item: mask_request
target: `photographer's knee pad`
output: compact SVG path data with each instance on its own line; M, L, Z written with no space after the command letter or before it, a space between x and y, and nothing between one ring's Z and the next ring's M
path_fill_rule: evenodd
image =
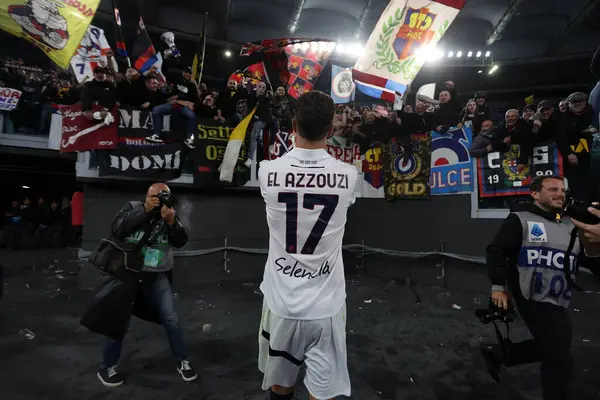
M270 395L269 400L292 400L293 398L293 392L289 394L285 395L276 394L276 393L271 390L269 391Z

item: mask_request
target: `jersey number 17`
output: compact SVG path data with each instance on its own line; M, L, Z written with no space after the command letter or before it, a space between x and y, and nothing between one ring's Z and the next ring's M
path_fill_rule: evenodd
M321 239L328 224L339 202L339 195L319 194L313 194L307 193L303 195L303 209L314 210L315 206L324 206L304 245L301 250L301 254L312 255ZM278 202L286 204L286 251L290 254L297 254L298 230L298 214L299 194L290 192L280 192L278 195Z

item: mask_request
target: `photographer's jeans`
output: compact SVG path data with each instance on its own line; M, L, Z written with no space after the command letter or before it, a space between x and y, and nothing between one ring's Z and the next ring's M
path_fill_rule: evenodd
M171 104L162 104L164 105L157 106L152 109L153 113L154 133L160 136L163 129L164 123L163 117L167 115L172 115L176 109L187 121L187 133L191 135L195 134L196 128L196 116L195 112L190 109L186 107L175 107Z
M142 289L151 301L152 306L156 308L160 321L163 325L173 354L177 360L182 360L188 358L187 349L184 342L183 333L178 316L174 309L172 288L165 273L157 273L158 275L153 282L142 282ZM123 341L121 340L107 339L104 349L103 354L102 368L114 367L118 362L121 354Z

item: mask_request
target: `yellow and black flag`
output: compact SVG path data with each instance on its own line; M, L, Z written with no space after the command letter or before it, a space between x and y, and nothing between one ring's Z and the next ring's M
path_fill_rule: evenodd
M207 29L208 13L205 13L205 17L204 22L203 31L200 43L200 47L194 56L192 68L193 79L199 84L202 78L203 73L204 61L206 46L206 36Z
M67 69L73 55L76 51L94 16L101 0L83 0L75 1L53 0L0 0L0 29L31 42L43 50L46 55L62 68Z

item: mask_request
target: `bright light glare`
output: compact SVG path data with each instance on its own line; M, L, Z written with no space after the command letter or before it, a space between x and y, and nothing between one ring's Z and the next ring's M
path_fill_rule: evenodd
M303 51L307 51L310 47L310 43L308 42L303 42L301 45L301 47Z
M458 51L456 55L458 59L459 58L462 56L462 51Z
M233 56L232 55L231 51L227 50L224 53L225 57L229 58L229 57Z
M30 187L25 185L23 185L22 188L25 189L30 189Z
M483 71L482 70L478 70L478 74L481 74Z
M472 51L469 51L467 55L467 57L472 57L473 53Z
M498 66L496 65L495 65L490 69L489 74L490 75L491 75L497 71L498 70Z
M485 56L486 57L490 57L491 53L490 51L486 51Z
M340 43L336 45L335 50L336 52L340 53L344 53L345 49L345 45Z
M347 53L351 55L360 56L363 50L363 46L359 44L351 44L353 45L349 45L347 49Z
M481 57L482 52L481 51L477 51L476 56L477 57Z
M443 58L444 54L444 52L440 50L439 49L436 53L436 59L440 59Z
M453 51L449 51L451 52L448 52L448 58L454 57L452 56L454 55Z
M416 56L419 61L423 62L428 61L432 61L437 59L437 53L435 46L431 45L424 45L418 49Z

